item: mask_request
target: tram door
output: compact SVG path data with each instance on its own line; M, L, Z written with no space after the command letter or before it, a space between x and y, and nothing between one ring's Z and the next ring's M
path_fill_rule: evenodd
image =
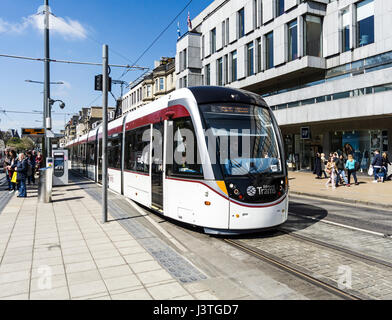
M99 152L98 159L98 167L97 178L99 183L102 183L102 138L98 140L98 154Z
M162 122L153 125L154 133L153 132L152 151L152 189L152 205L158 209L163 210L163 149L163 139L164 123Z

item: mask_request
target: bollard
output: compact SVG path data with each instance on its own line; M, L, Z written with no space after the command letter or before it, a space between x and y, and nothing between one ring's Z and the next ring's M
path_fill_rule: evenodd
M52 202L52 193L53 173L53 169L52 167L49 167L45 168L39 170L38 194L38 201L42 203L48 203Z

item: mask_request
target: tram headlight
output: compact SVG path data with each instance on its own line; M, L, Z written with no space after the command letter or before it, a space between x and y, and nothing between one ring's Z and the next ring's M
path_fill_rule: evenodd
M234 189L234 193L237 197L240 193L241 192L237 189Z

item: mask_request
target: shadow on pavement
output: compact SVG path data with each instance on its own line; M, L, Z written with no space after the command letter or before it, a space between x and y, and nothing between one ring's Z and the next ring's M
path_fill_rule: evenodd
M76 200L82 199L85 197L72 197L68 198L64 198L55 200L52 200L53 203L58 202L62 202Z

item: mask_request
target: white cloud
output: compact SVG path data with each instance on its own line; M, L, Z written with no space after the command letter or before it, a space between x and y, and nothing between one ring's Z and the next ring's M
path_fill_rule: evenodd
M49 22L49 26L51 33L63 36L66 40L85 39L87 36L87 31L85 27L79 22L68 17L64 18L50 15ZM4 33L21 34L26 30L30 28L41 31L41 33L44 29L44 21L45 15L41 13L37 13L26 18L27 17L22 18L22 22L13 23L5 21L4 19L0 18L0 33Z

